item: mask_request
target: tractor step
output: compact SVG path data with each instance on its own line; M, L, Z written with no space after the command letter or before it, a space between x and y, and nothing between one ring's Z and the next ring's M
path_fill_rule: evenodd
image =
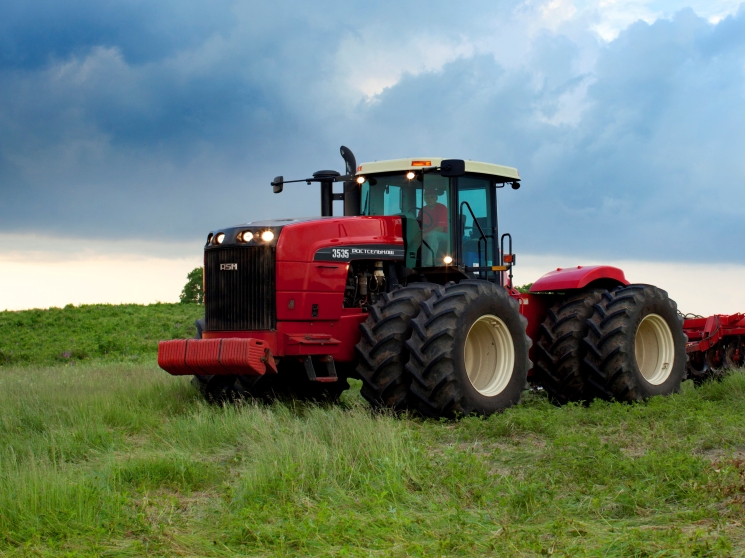
M317 376L311 356L307 355L303 361L307 376L310 381L326 383L338 381L338 377L336 373L333 357L329 355L323 357L318 360L326 364L327 374L326 376Z

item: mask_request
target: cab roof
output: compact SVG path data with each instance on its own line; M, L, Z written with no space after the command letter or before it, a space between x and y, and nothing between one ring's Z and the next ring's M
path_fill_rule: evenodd
M415 170L423 168L438 167L444 158L440 157L422 157L420 158L406 158L362 163L357 168L357 175L386 172ZM520 180L519 172L516 168L489 163L480 162L469 160L465 160L465 171L471 173L479 173L503 178L507 180Z

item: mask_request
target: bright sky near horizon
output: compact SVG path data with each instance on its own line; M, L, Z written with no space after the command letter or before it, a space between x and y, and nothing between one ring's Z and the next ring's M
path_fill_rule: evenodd
M338 145L350 146L360 161L412 156L443 156L482 160L519 167L524 188L500 194L500 224L513 234L519 255L518 283L527 283L554 267L602 262L622 266L631 280L655 283L669 291L684 311L703 313L745 310L741 223L745 210L745 8L737 1L609 0L586 2L577 0L469 1L455 9L449 2L383 1L363 4L326 0L315 3L217 0L207 3L124 0L116 3L33 1L0 6L0 310L91 302L175 302L189 270L200 264L203 239L211 228L265 218L319 213L317 187L289 186L281 197L270 194L269 182L276 174L301 178L321 168L343 169Z

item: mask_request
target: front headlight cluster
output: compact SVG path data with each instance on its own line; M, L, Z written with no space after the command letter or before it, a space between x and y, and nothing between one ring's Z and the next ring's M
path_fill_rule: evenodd
M268 243L272 242L276 236L272 230L256 231L251 231L249 230L239 233L237 237L239 242L243 242L246 243L254 241L256 242L261 241Z
M274 231L268 229L261 231L256 231L248 230L239 232L236 236L236 240L240 243L248 243L252 242L259 243L263 242L269 244L275 239L275 235ZM215 246L221 245L225 239L225 233L221 232L213 235L211 232L208 236L207 244Z

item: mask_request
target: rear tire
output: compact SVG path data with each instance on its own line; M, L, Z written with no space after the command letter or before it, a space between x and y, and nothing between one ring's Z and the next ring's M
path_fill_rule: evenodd
M605 290L592 290L571 294L557 302L548 312L546 318L540 327L535 352L536 362L534 368L537 381L543 386L552 401L558 404L565 404L572 401L591 401L594 397L594 393L587 384L587 368L584 362L586 351L584 340L588 330L587 319L591 317L594 311L593 305L599 301Z
M588 334L585 338L588 353L584 362L588 365L589 383L598 397L628 402L641 400L658 395L665 395L679 391L686 369L686 339L675 302L670 299L665 291L650 285L630 285L609 293L605 293L596 305L594 314L588 321Z
M411 378L405 367L409 359L409 353L405 344L411 335L410 321L420 313L420 303L428 299L441 286L430 283L416 283L389 293L383 293L379 301L371 307L368 317L360 326L361 338L355 349L357 356L357 373L362 381L361 395L375 408L389 408L395 411L403 411L409 408L409 390Z
M527 373L531 366L528 356L531 342L526 333L527 320L520 315L518 302L510 297L506 289L485 281L470 280L455 284L449 284L435 291L429 299L421 304L422 312L411 321L412 333L407 345L411 356L406 366L412 377L411 392L412 401L423 415L431 417L453 417L477 414L486 416L517 404L526 385Z

